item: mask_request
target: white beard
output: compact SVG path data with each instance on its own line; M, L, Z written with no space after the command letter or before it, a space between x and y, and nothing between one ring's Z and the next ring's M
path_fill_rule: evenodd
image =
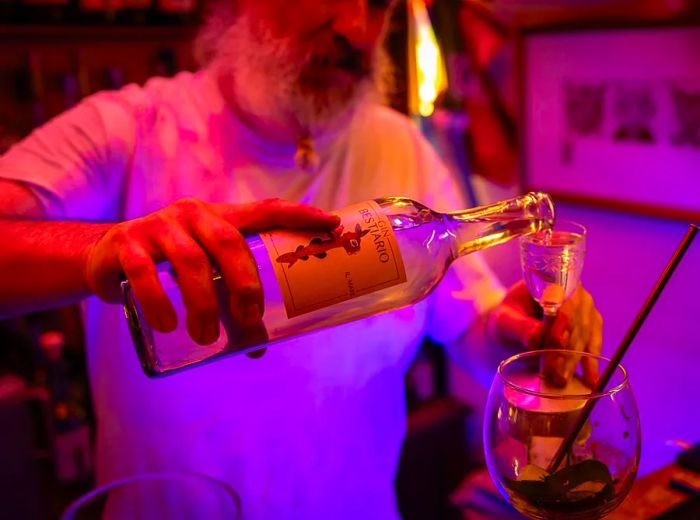
M315 135L343 121L360 104L378 97L374 79L372 74L356 83L349 89L329 88L303 91L300 85L300 77L312 58L311 54L302 52L293 41L273 37L267 28L254 25L246 15L240 15L235 18L218 40L216 50L211 64L219 77L229 81L237 109L262 121L273 121L297 127L299 135Z

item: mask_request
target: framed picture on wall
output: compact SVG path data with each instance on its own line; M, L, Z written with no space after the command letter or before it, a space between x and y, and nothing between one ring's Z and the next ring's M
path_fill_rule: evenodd
M700 25L676 25L648 26L552 28L525 31L520 34L522 161L525 187L550 192L555 198L696 221L700 220Z

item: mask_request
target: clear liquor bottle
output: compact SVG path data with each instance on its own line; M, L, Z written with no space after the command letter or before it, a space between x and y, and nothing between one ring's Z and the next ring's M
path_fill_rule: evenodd
M221 280L216 277L221 303L221 333L219 339L210 345L200 346L190 339L185 331L184 309L175 280L166 270L161 273L161 280L178 313L180 330L166 334L155 331L149 327L127 281L123 283L124 309L142 366L149 376L164 374L230 354L252 351L278 341L415 303L427 296L438 284L451 263L461 256L502 243L513 238L550 228L554 221L554 207L548 194L534 192L496 203L460 211L440 213L406 197L387 197L351 206L337 212L341 217L341 228L330 234L309 234L281 230L248 237L247 242L256 261L264 291L265 307L262 323L248 329L237 328L226 311L228 298Z

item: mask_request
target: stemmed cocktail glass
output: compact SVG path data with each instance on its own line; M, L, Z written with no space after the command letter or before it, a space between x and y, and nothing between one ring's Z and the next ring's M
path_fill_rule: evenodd
M605 371L611 360L594 354L561 350L539 350L516 355L502 362L492 383L485 412L484 437L485 456L490 475L505 499L521 513L535 519L600 519L618 506L630 490L638 468L640 453L640 428L637 408L625 369L620 365L615 367L609 382L602 391L594 392L583 383L580 367L564 387L552 385L541 375L540 364L545 355L570 356L573 364L582 356L593 357ZM573 431L583 409L592 405L591 413L558 468L551 468L557 452L566 438Z

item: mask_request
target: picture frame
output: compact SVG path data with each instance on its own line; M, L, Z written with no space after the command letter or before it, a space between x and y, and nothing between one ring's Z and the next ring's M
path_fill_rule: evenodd
M555 199L690 221L700 221L700 22L676 22L660 24L563 25L524 29L518 35L522 180L524 190L536 189L550 193Z

